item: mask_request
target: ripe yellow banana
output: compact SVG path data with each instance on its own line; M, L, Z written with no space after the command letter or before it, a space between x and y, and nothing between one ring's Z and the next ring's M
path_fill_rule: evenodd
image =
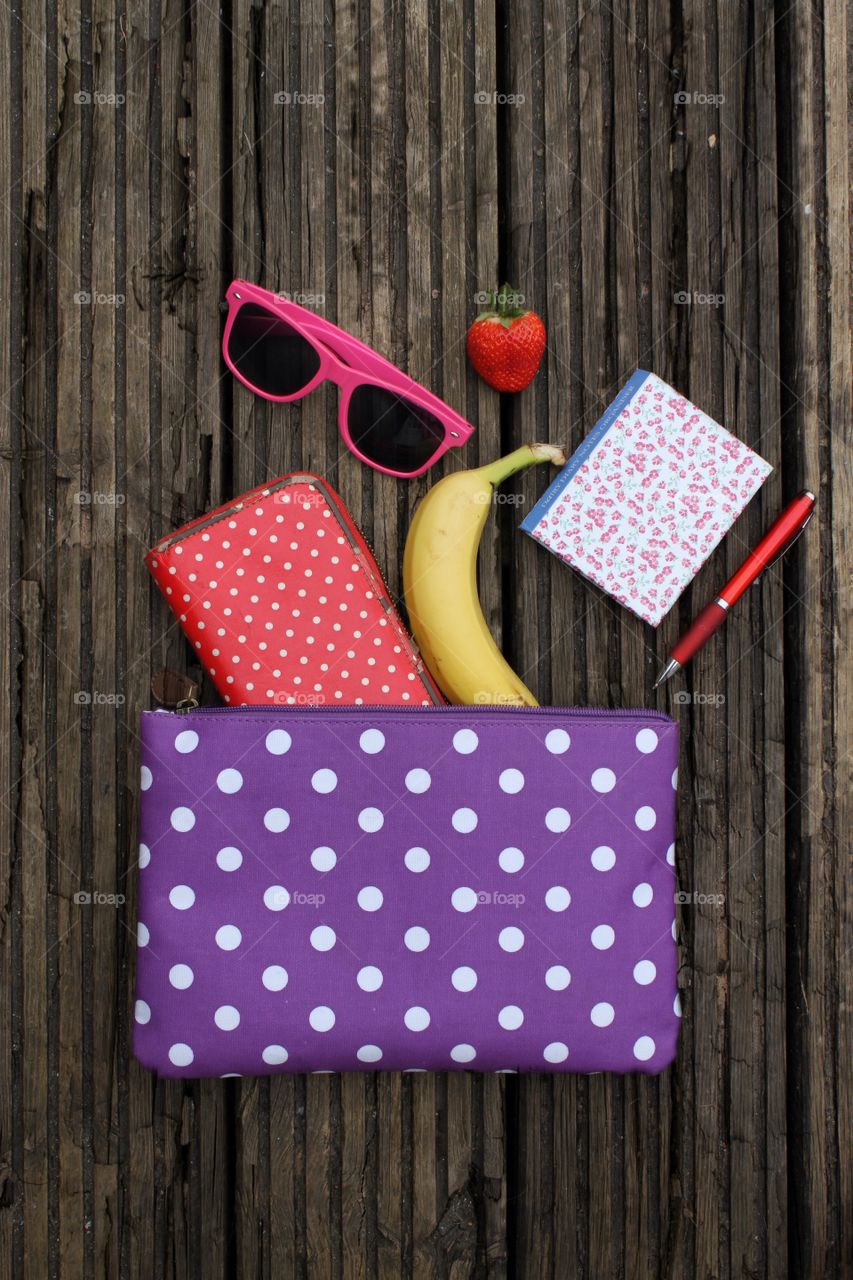
M491 506L495 486L517 471L540 462L565 463L563 452L553 445L535 444L523 447L478 469L455 471L438 482L427 493L416 512L406 541L403 569L404 593L411 627L425 663L445 695L455 704L537 705L535 698L502 656L490 632L481 608L477 590L477 554L482 532Z

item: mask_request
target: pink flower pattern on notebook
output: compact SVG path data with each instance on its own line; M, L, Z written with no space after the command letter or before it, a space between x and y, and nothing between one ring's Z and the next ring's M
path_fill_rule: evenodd
M655 375L645 374L626 403L579 466L572 459L523 526L538 541L648 623L657 626L773 469L766 461Z

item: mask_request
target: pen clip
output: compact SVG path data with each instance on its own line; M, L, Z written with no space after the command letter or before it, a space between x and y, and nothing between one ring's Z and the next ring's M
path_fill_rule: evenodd
M815 513L815 508L812 507L799 529L786 541L785 545L778 550L773 558L766 564L762 571L766 573L771 564L775 564L777 560L786 556L798 538L802 538L809 521Z
M798 529L793 533L791 537L780 549L773 558L764 567L761 573L755 580L753 586L757 585L762 579L767 571L771 567L791 549L796 542L802 535L814 515L815 507L813 506Z

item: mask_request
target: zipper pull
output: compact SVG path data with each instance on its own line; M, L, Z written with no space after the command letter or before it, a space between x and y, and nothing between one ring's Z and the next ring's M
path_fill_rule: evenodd
M199 684L189 677L166 668L162 668L152 674L150 685L153 697L162 706L176 710L180 709L189 710L198 705Z
M196 698L191 697L183 699L177 703L174 709L176 714L184 715L195 709L200 705Z

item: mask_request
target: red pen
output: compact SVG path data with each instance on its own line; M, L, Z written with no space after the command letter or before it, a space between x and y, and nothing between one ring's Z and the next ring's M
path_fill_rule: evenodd
M811 518L815 503L815 494L803 490L778 518L716 598L703 609L683 636L679 639L653 687L657 688L687 663L722 624L731 608L751 585L759 578L766 568L787 550L803 531Z

